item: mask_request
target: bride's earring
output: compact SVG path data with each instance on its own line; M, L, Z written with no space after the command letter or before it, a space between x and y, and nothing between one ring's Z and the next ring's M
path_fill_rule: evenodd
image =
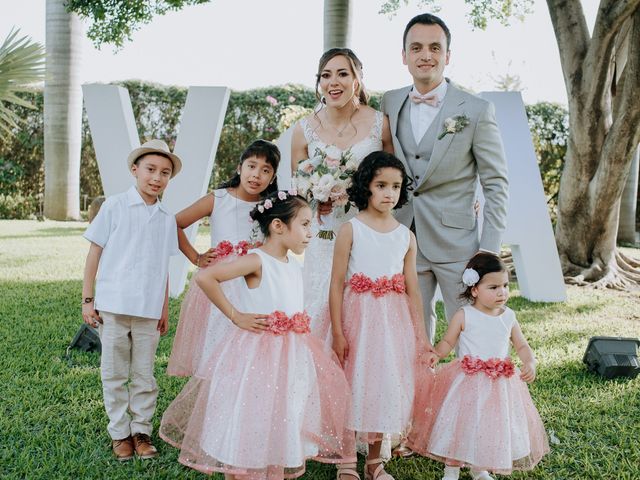
M324 95L322 95L320 99L320 102L324 105L326 105L326 99Z

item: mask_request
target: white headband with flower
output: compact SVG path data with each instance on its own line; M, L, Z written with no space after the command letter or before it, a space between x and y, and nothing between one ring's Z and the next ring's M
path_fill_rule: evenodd
M472 287L476 285L480 279L480 277L478 273L475 269L471 268L466 268L463 273L462 278L462 283L468 287Z
M277 195L277 199L281 200L281 201L285 200L290 196L297 196L297 190L294 188L287 191L278 191ZM264 213L264 211L269 209L273 207L273 201L270 199L266 199L263 204L257 206L257 208L260 213ZM274 201L276 200L274 197Z

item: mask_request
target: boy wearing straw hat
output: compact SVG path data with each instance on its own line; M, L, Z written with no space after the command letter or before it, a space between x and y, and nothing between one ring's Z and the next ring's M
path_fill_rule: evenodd
M107 429L112 440L113 453L119 461L130 460L134 454L141 458L152 458L158 454L151 441L152 423L158 392L153 372L155 355L160 335L164 335L168 329L168 273L169 257L179 253L175 216L167 211L159 199L169 182L181 169L182 162L162 140L151 140L131 152L127 159L129 168L135 179L135 185L125 192L107 198L93 222L88 227L84 235L91 243L85 266L82 296L82 313L84 322L99 329L102 346L101 369L104 403L109 422Z

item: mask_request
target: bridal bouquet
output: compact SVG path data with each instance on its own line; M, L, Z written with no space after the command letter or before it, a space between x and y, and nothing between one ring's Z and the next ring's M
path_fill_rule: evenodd
M350 150L340 151L337 147L329 146L324 150L317 148L313 156L299 163L298 168L294 176L293 181L299 195L305 197L315 208L320 203L331 201L334 209L340 209L344 212L348 211L350 207L347 190L351 184L351 177L357 168L357 164ZM320 215L321 226L318 234L320 238L332 240L335 236L333 229L333 215Z

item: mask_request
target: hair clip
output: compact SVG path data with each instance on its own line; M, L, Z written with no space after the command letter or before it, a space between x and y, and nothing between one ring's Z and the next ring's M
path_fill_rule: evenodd
M472 287L476 285L480 279L480 277L478 273L475 269L471 268L466 268L463 273L462 278L462 283L468 287Z

